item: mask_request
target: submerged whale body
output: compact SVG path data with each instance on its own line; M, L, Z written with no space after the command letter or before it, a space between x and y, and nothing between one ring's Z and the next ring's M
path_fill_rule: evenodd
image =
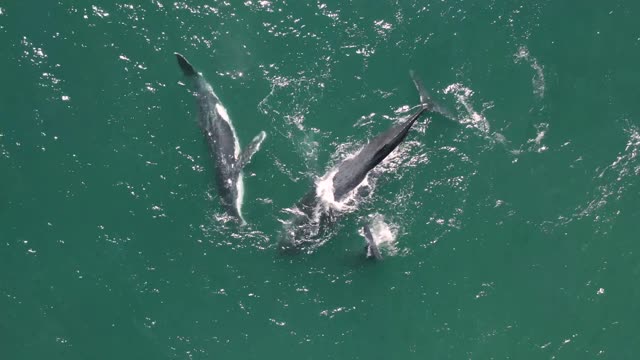
M259 149L266 136L265 132L261 131L242 152L235 130L226 110L210 85L181 54L175 53L179 65L185 76L190 79L197 99L199 124L202 130L215 163L217 188L222 203L229 214L244 224L245 220L242 215L242 205L244 189L242 168L249 163L252 157Z
M341 201L348 197L361 184L368 174L372 170L390 154L406 137L409 131L414 124L425 112L432 111L444 113L439 106L434 103L428 95L421 82L411 74L420 95L421 104L419 109L405 121L393 126L375 137L354 156L344 160L322 177L324 185L329 180L330 187L329 192L334 201ZM285 224L285 231L280 240L280 249L286 251L295 250L305 245L316 243L319 236L323 234L324 230L338 218L340 212L324 201L321 197L326 194L326 189L322 189L317 183L297 204L293 210L293 219Z

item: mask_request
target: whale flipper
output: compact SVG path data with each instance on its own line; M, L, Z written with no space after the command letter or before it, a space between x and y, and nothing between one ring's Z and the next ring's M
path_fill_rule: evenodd
M194 68L184 56L176 52L175 53L176 57L180 67L182 70L185 76L190 76L188 77L197 76L198 74Z
M367 244L366 248L367 250L367 258L373 258L377 260L382 260L383 258L379 250L378 246L373 238L369 225L368 224L364 226L363 230Z
M261 131L242 152L239 156L237 166L238 171L242 170L251 160L253 156L259 149L262 143L266 137L266 131Z
M428 111L436 112L452 120L455 120L455 118L451 112L447 109L436 103L425 88L421 79L417 77L416 73L412 70L410 70L410 74L411 78L419 93L421 105Z

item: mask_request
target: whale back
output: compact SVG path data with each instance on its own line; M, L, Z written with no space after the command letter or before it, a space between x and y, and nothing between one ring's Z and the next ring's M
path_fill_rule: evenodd
M387 157L406 137L410 129L419 117L428 109L423 107L404 122L396 125L372 139L357 155L344 161L339 165L338 170L333 179L334 195L334 199L339 201L347 194L361 183L369 172Z

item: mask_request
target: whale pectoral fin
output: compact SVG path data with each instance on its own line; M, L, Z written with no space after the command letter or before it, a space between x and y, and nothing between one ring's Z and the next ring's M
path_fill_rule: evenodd
M242 170L251 160L253 156L259 149L262 143L266 137L266 133L262 130L251 142L243 151L239 156L238 163L238 171Z

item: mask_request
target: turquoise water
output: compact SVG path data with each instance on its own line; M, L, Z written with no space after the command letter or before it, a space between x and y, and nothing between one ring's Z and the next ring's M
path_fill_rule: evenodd
M639 229L640 111L637 94L640 41L638 2L414 1L322 1L168 2L157 0L128 3L20 0L0 2L0 79L0 359L527 359L636 359L640 351ZM382 167L371 197L347 213L313 252L282 257L275 247L288 211L326 170L408 114L419 99L407 72L416 69L436 99L453 112L455 122L434 114L428 128L422 121ZM232 117L242 146L262 129L269 135L245 172L244 228L227 220L215 189L213 165L197 123L197 108L172 54L181 51L208 78ZM383 262L366 261L360 227L374 218L377 236L388 240Z

